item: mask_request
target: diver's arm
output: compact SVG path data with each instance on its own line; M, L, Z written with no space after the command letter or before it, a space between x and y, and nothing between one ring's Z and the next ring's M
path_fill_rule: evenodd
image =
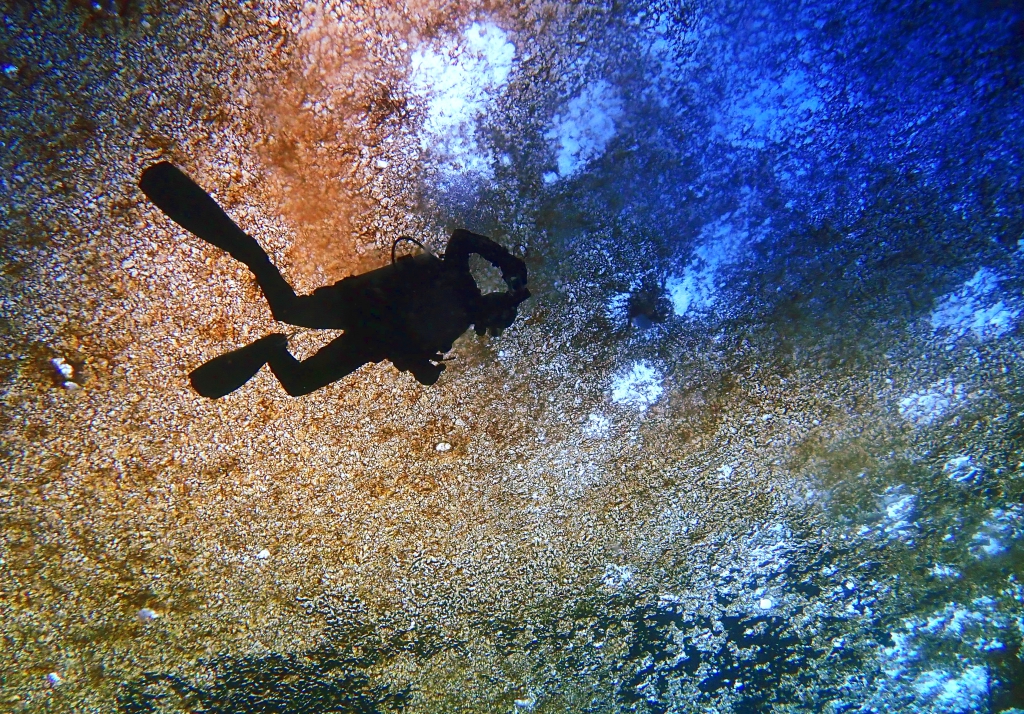
M473 253L478 254L501 271L503 279L512 291L524 289L527 283L527 271L525 263L520 259L514 256L499 244L485 236L473 233L464 229L457 229L453 233L445 252L445 263L451 263L460 270L469 270L469 255Z

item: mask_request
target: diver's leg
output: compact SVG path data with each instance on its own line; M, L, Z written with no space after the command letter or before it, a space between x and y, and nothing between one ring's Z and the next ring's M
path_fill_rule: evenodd
M190 381L196 392L205 397L216 399L236 390L252 378L267 361L273 353L287 348L287 340L283 334L272 334L244 347L222 355L206 362L189 374Z
M286 347L274 350L268 360L270 367L289 395L300 396L314 391L349 374L368 362L377 361L383 357L374 350L368 348L365 338L346 333L319 350L316 354L300 362L289 353Z
M333 326L324 324L323 300L310 296L298 297L257 241L239 228L209 194L184 173L168 162L161 162L146 169L141 176L139 184L145 195L173 221L201 239L226 251L250 269L268 302L276 320L299 326L321 328Z

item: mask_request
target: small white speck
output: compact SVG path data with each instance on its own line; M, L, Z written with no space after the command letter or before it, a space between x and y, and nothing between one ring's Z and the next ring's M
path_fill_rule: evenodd
M72 365L68 364L63 357L58 357L50 360L51 363L65 379L71 379L74 373Z
M52 672L47 675L47 679L52 686L56 686L60 685L63 681L62 677L56 672Z
M269 558L271 554L269 550L265 548L258 553L257 553L255 557L260 560L265 560Z
M378 159L376 162L376 167L379 169L386 169L390 164L389 160L383 159Z
M450 451L452 447L450 443L446 442L440 442L434 446L437 452L445 452Z
M758 607L762 610L768 610L772 608L774 604L770 598L761 598L758 603Z
M151 622L159 618L159 614L146 606L138 611L137 616L138 620L143 623Z

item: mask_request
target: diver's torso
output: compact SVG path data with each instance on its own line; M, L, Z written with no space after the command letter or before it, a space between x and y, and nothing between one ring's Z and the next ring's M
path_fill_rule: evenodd
M429 254L402 257L391 265L359 275L346 278L328 287L321 288L315 293L330 292L330 303L339 313L339 328L361 334L384 345L393 345L407 352L412 348L428 353L447 351L458 337L469 328L475 303L481 295L471 275L450 268L441 260Z

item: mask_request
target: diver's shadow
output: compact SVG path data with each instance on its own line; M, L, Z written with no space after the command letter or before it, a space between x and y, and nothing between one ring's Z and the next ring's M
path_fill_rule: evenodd
M265 363L292 397L310 393L351 373L364 364L388 359L398 370L409 371L421 384L434 384L445 367L441 360L459 336L472 326L478 334L498 334L516 320L518 305L529 297L526 264L489 238L462 229L454 230L443 258L425 252L396 259L393 246L391 265L319 288L310 295L296 295L255 239L243 232L205 191L172 164L163 161L143 171L139 185L147 197L177 224L245 264L252 272L278 321L309 328L341 330L345 332L306 360L298 361L289 353L286 335L275 333L205 363L189 375L196 392L215 399L234 391L253 377ZM508 291L483 295L469 271L469 256L475 252L500 270Z

